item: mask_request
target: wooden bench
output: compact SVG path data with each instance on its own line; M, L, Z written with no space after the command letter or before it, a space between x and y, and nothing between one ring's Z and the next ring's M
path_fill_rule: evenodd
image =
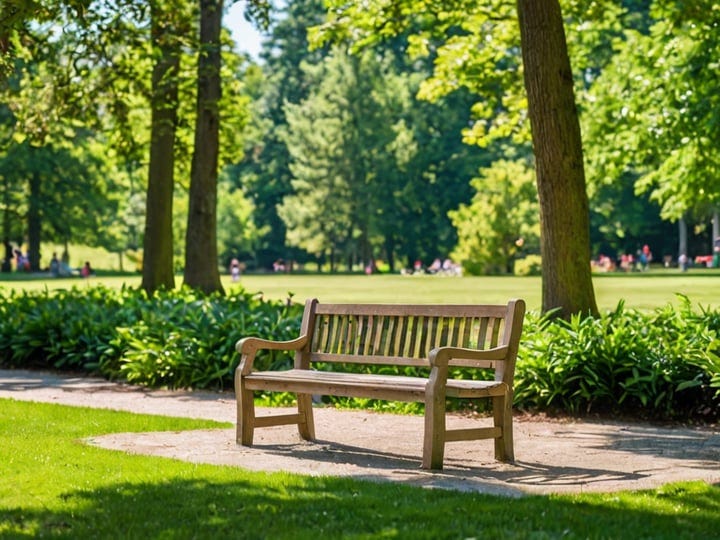
M422 468L442 469L445 442L495 438L495 458L501 461L514 461L512 416L513 376L525 310L524 300L512 300L506 305L401 305L379 304L323 304L314 299L306 301L299 338L282 342L250 337L242 338L235 346L241 357L235 376L237 403L237 443L252 446L254 428L297 423L301 438L315 440L312 395L348 396L400 401L422 402L426 405ZM493 425L471 429L447 429L446 424L446 401L447 397L462 398L491 398L493 410ZM274 391L295 393L297 397L297 413L255 417L254 391ZM294 368L281 371L252 371L257 350L294 350ZM413 372L412 376L359 373L357 364L403 366ZM460 379L453 376L455 368L494 368L494 376L490 380Z

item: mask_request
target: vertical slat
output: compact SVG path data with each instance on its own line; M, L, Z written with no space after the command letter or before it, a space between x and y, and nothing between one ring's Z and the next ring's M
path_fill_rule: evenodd
M372 354L382 354L383 349L383 345L384 333L383 329L385 322L385 316L379 316L374 318L373 331L374 332L373 347Z
M503 319L499 318L494 318L493 321L492 337L489 347L496 347L499 343L501 333L503 324Z
M483 317L478 320L477 343L473 345L479 349L486 349L486 340L488 336L488 326L490 322L489 318Z
M468 347L470 342L470 337L472 329L472 318L464 317L462 324L462 330L461 347Z
M434 340L434 333L436 325L435 322L437 318L435 317L426 317L423 326L421 338L415 352L415 358L425 357L430 350L432 349Z
M405 344L402 355L408 357L414 357L416 353L416 349L419 345L418 342L421 336L424 322L424 318L422 317L415 316L411 318L405 317L407 321Z
M447 329L447 342L449 346L456 347L460 346L458 339L459 334L458 329L458 321L456 317L449 317L446 319Z
M355 336L355 341L353 347L353 353L358 355L363 354L363 348L365 340L365 334L367 330L366 317L359 315L356 318L357 322Z
M393 317L395 324L395 338L392 351L392 356L400 356L402 348L404 344L404 334L406 330L406 323L407 319L395 316Z
M339 353L341 334L342 330L343 320L342 316L338 315L333 315L332 318L330 350L334 353Z
M371 350L373 337L373 331L374 319L372 315L370 315L365 318L364 325L364 340L362 343L362 347L359 354L366 355L371 354Z
M335 351L340 354L344 354L347 349L348 323L349 315L340 315L339 318L339 323L336 342L336 347Z
M328 316L322 316L318 315L317 336L317 341L315 345L315 350L324 351L328 351L329 324Z
M391 316L386 316L387 322L383 332L383 342L382 355L392 355L394 341L394 337L395 327L396 318Z
M433 348L439 346L444 343L449 343L448 336L450 331L450 327L448 317L438 317L438 331L435 336L435 340L433 344Z

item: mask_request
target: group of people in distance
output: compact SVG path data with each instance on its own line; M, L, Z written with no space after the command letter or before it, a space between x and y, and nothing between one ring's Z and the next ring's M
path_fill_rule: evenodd
M14 263L14 271L19 272L33 272L30 259L20 248L14 248L7 239L5 242L5 257L2 261L2 272L13 272L13 261ZM94 275L94 271L89 261L86 261L82 267L74 272L66 260L61 260L57 257L57 253L53 253L48 268L39 270L42 272L48 272L51 277L62 277L71 276L77 273L81 276L86 278Z

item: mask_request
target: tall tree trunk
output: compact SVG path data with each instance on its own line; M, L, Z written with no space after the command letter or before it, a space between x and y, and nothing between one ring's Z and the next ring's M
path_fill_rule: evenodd
M28 215L27 213L28 225L28 250L27 254L31 272L36 272L40 270L41 217L41 205L42 195L41 193L42 181L40 173L37 169L37 156L32 157L38 150L30 144L29 149L32 162L30 173L29 184Z
M541 221L542 287L542 308L544 312L557 308L557 315L564 318L577 313L598 314L592 281L590 262L589 211L583 163L582 146L578 117L574 99L573 82L559 0L517 0L520 25L523 63L535 157Z
M221 94L221 47L220 40L223 0L199 0L200 10L200 49L198 63L197 113L191 176L188 222L187 227L184 284L207 293L216 292L224 293L218 269L217 234L217 188L219 141L219 116L218 107Z
M151 9L153 43L158 55L152 74L151 135L149 173L147 193L142 276L142 288L150 295L160 288L173 289L174 285L172 217L174 181L174 152L178 99L178 75L180 59L180 43L172 25L173 15L164 12L153 3Z
M688 246L687 223L683 216L678 221L678 258L684 254L687 258L688 254Z

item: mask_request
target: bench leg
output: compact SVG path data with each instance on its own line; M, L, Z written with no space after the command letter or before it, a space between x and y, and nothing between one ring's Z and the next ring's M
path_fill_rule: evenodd
M507 462L514 462L513 426L512 405L512 394L507 394L504 396L498 396L492 398L494 425L501 428L502 432L502 436L495 439L495 457L498 461Z
M297 397L298 413L305 419L298 424L299 435L305 440L314 440L315 436L314 419L312 405L312 396L309 394L298 394Z
M445 411L445 397L443 392L441 396L434 395L436 394L428 389L425 405L425 414L424 437L423 455L422 468L429 469L441 470L443 466L445 443L446 422Z
M251 446L253 441L255 413L254 402L254 391L245 389L241 383L236 399L237 403L237 431L236 435L237 443L246 446Z

